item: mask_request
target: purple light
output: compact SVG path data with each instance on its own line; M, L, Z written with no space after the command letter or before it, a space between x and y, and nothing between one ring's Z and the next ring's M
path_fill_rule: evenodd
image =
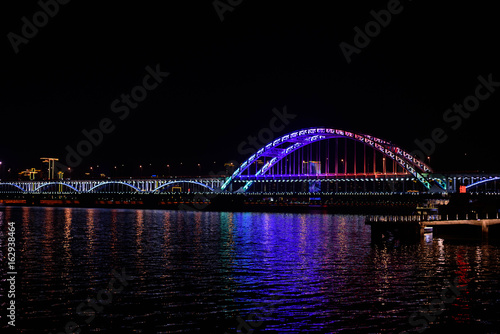
M326 139L341 138L348 138L366 144L375 149L396 162L399 166L413 175L429 189L430 185L426 178L419 173L417 169L424 172L431 172L431 170L427 165L413 157L405 151L387 141L367 135L354 133L338 129L324 128L311 128L292 132L270 142L247 160L228 178L221 188L223 191L235 179L243 179L242 173L248 170L253 163L261 157L274 157L253 174L255 177L259 177L266 173L278 162L298 149L315 142ZM278 146L287 143L293 144L286 148L279 148ZM244 188L246 191L252 182L250 182Z

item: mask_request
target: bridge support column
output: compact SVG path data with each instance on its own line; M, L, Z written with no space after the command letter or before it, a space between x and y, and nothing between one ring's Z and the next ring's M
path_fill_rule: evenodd
M482 236L483 240L488 238L489 227L486 222L486 221L483 220L482 223Z
M422 239L424 237L425 231L425 225L421 224L419 226L419 235Z

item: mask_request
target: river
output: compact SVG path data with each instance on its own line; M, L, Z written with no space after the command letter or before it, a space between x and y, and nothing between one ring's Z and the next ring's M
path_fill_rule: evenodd
M183 211L29 207L0 207L1 270L3 287L1 295L3 313L7 306L7 260L8 221L15 227L16 267L15 297L16 331L24 333L58 333L68 331L111 333L303 333L367 333L436 332L444 330L473 328L476 333L496 332L500 325L500 244L490 241L437 238L427 234L420 242L371 242L370 227L365 225L363 216L302 213L189 212ZM8 328L7 319L2 316L1 328Z

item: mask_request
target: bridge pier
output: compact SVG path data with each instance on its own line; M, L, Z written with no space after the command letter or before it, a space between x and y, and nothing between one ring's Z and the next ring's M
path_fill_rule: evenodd
M482 223L481 228L482 226L482 238L483 240L487 240L489 235L489 224L488 226L485 220L483 220Z
M420 224L419 227L419 237L422 238L424 237L425 231L425 226L422 224Z

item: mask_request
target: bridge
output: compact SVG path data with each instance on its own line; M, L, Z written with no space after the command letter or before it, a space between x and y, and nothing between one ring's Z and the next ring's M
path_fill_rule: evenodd
M130 179L112 180L108 179L100 180L70 180L48 181L20 181L4 182L0 183L0 193L89 193L150 193L175 192L216 192L224 182L224 178L184 178L158 179Z
M321 127L313 127L292 132L277 138L260 149L239 165L232 175L225 177L195 178L71 180L67 179L43 181L0 181L0 193L128 193L219 193L290 194L299 193L322 194L365 194L449 193L462 192L494 194L500 193L500 174L436 174L427 163L418 159L402 148L386 140L369 135L337 129Z

